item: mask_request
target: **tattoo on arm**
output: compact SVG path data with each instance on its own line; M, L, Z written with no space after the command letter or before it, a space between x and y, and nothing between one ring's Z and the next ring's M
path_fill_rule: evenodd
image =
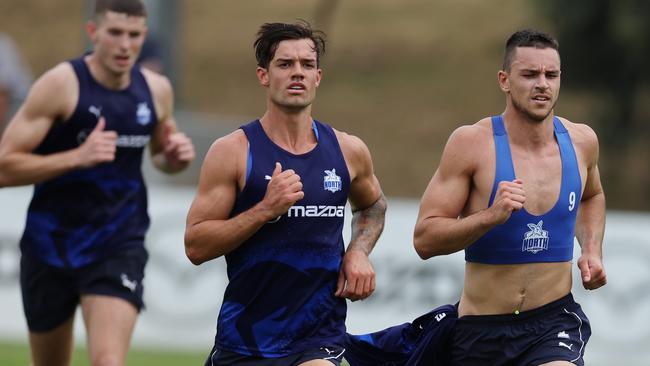
M385 215L387 204L385 197L382 193L375 203L364 209L358 210L353 212L351 228L352 229L351 240L347 250L354 249L361 250L369 255L383 230Z

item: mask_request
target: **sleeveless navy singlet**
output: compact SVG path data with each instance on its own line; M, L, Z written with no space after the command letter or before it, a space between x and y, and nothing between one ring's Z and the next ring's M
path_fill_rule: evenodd
M77 268L134 246L142 246L149 223L146 188L141 171L141 165L143 152L157 123L157 118L151 93L144 77L138 66L133 67L130 84L125 90L111 90L102 86L93 78L83 57L70 61L79 83L79 100L73 113L68 121L56 121L42 142L35 150L36 154L50 154L78 148L95 127L100 115L105 117L105 130L116 131L118 135L116 156L113 162L100 164L90 168L75 170L36 185L28 210L26 226L21 241L21 252L34 256L47 263L58 267Z
M490 264L509 264L543 262L560 262L572 260L576 219L582 192L581 179L575 152L568 132L559 119L554 117L554 133L559 147L562 163L562 176L560 193L556 204L547 212L542 215L532 215L524 209L514 212L506 222L493 228L465 250L465 261ZM515 180L515 174L507 135L502 116L493 116L492 121L496 155L496 171L489 206L493 203L499 182Z
M217 348L248 355L266 357L280 357L329 344L340 343L345 333L346 301L334 296L344 249L342 231L350 181L348 170L335 133L330 126L314 121L313 126L318 141L316 147L305 154L297 155L287 152L270 140L257 120L241 127L249 142L249 171L244 189L237 197L231 218L262 201L276 162L280 162L283 170L292 169L300 176L305 196L280 217L267 223L233 252L226 255L227 271L229 280L219 315L215 343Z

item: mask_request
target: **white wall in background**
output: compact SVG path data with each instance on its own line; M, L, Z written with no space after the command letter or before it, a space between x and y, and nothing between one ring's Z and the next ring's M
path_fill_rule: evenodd
M183 237L186 214L194 194L194 189L155 185L150 190L150 211L152 225L147 241L150 257L145 280L145 300L147 308L138 322L133 340L135 345L142 345L205 350L206 354L212 346L216 319L226 281L224 260L220 259L195 267L184 256ZM574 266L574 295L591 320L593 333L587 348L587 364L646 364L650 357L650 214L615 212L608 212L604 255L609 284L596 292L582 289L577 266ZM408 321L441 304L456 302L461 290L464 266L463 253L421 261L412 248L412 233L417 213L418 201L390 199L384 233L371 257L377 273L377 288L372 298L350 304L347 324L350 333L365 333ZM18 276L19 262L18 241L23 229L26 209L32 188L0 188L0 338L26 341L26 329L22 311ZM77 318L76 334L79 341L83 339L82 322ZM349 238L349 212L344 237ZM576 244L575 258L580 253Z

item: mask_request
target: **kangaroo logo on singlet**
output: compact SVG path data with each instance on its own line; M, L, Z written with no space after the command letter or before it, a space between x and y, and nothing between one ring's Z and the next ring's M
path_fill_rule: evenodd
M531 223L527 224L530 231L526 232L524 236L522 247L522 251L526 251L535 254L541 251L548 249L548 245L549 239L548 231L542 229L543 222L541 219L537 224Z
M330 170L326 170L324 171L326 174L324 178L324 190L330 191L330 192L334 193L341 190L342 184L341 177L336 175L336 170L332 168L331 172Z
M136 119L139 124L144 126L145 125L149 124L151 121L151 111L148 106L146 102L141 102L143 103L139 103L137 108L136 115Z

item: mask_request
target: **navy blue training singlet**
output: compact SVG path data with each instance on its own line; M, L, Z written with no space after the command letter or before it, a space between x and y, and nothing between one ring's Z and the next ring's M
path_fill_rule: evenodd
M35 185L32 201L29 206L26 225L21 242L22 253L34 256L51 265L59 267L76 268L99 260L120 250L143 245L145 234L149 226L146 189L141 172L142 154L158 121L152 96L143 74L136 65L131 72L131 83L125 90L111 90L102 86L93 78L83 57L70 61L79 83L79 100L73 113L67 121L56 121L40 145L36 148L35 153L45 155L78 148L95 127L100 116L105 117L105 130L116 131L118 135L116 156L113 162L100 164L90 168L75 170Z
M226 255L228 282L218 320L215 343L217 348L246 355L266 357L281 357L341 341L345 333L346 300L334 296L344 249L342 233L344 214L350 183L349 175L345 161L333 129L327 125L314 121L313 125L318 141L316 147L305 154L297 155L288 152L276 145L265 133L260 122L256 120L242 127L249 142L249 171L244 189L237 197L231 218L262 201L276 162L280 162L283 170L292 169L300 176L303 186L304 198L296 203L283 215L267 223L233 252Z
M559 119L554 117L554 133L559 147L562 163L562 174L560 194L556 203L548 212L541 215L532 215L524 209L514 212L506 222L493 228L465 250L465 261L490 264L506 264L548 262L560 262L572 260L575 231L575 223L581 197L582 187L576 155L568 132ZM492 122L496 155L496 171L489 206L493 203L499 182L515 180L515 174L507 135L502 116L494 116Z

